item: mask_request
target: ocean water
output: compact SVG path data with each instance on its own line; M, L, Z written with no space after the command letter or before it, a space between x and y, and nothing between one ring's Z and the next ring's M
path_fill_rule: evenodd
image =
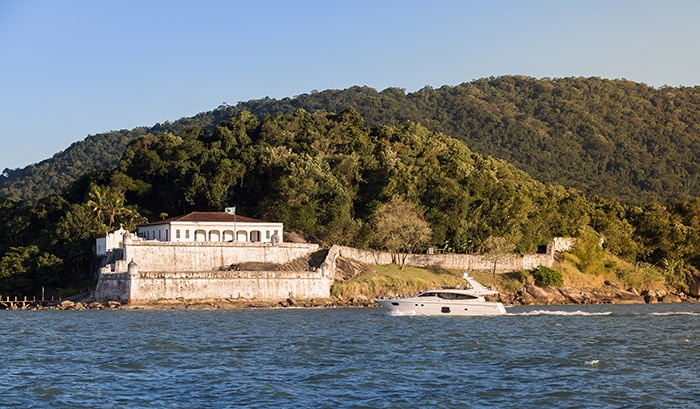
M394 317L378 308L348 309L195 310L27 311L0 311L0 408L413 408L418 407L479 408L700 408L700 304L685 304L511 307L505 317Z

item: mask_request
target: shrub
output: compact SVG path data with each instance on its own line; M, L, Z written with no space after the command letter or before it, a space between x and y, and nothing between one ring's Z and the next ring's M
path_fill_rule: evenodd
M534 278L537 285L542 287L553 286L560 286L564 284L563 279L561 272L552 269L544 266L540 266L532 270L532 275Z

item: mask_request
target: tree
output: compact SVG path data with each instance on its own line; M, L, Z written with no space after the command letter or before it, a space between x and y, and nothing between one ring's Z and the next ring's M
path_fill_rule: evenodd
M52 285L56 283L58 278L58 272L61 268L62 261L56 256L40 250L36 245L19 247L11 247L7 253L0 259L0 291L4 293L13 292L16 294L25 294L36 290L39 285Z
M502 260L515 249L515 245L505 236L489 236L483 243L486 258L493 262L493 274L494 286L496 281L496 271L497 263Z
M389 202L382 205L374 212L371 218L373 229L371 244L381 249L390 251L393 255L398 256L398 265L403 269L408 254L413 253L425 246L431 239L433 232L415 205L398 197L394 197Z
M89 196L87 203L92 209L99 219L107 218L108 222L107 226L109 230L114 226L117 216L130 214L132 211L125 206L125 199L123 191L106 186L95 185L93 184L90 189L88 196Z

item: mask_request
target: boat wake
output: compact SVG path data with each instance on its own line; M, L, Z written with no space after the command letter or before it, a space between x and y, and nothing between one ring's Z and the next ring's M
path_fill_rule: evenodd
M700 316L700 312L684 311L681 311L677 312L659 312L653 313L650 315L658 316L662 316L681 315Z
M417 312L413 311L406 311L394 310L389 312L389 315L394 316L415 316Z
M512 316L537 316L541 315L564 316L604 316L611 315L613 311L599 312L587 312L578 310L578 311L547 310L535 310L535 311L516 313L512 313L508 312L507 315Z

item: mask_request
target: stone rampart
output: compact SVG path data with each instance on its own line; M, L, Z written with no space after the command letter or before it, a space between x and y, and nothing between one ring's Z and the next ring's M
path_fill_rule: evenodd
M281 243L276 245L265 243L237 243L203 242L186 243L176 242L142 241L138 240L125 245L125 260L137 262L140 271L176 272L185 271L202 271L217 270L221 267L244 262L253 262L283 264L300 257L304 257L318 250L319 246L315 244Z
M204 242L190 243L156 242L136 240L132 242L125 241L124 250L125 258L103 268L100 273L95 295L96 300L143 301L153 301L163 299L205 299L209 298L232 299L252 299L264 301L275 301L290 298L302 299L329 298L335 274L337 256L352 259L362 263L384 265L396 262L395 255L385 252L378 252L333 245L320 269L313 271L242 271L221 269L236 264L253 262L283 264L295 259L307 256L318 250L318 245L310 244L281 243L277 245L254 243L218 243ZM492 271L494 267L493 259L480 255L456 254L409 254L405 264L420 267L434 266L469 271ZM498 273L531 269L541 265L551 267L554 261L553 253L545 254L509 255L498 260L495 267Z
M109 265L100 272L95 291L95 299L99 301L128 301L130 298L130 277L128 272L115 273L110 271Z
M283 264L301 257L306 257L319 249L317 244L282 243L275 245L260 243L183 243L130 240L124 244L125 259L118 260L101 270L95 294L96 300L141 301L151 301L176 298L193 299L219 298L250 299L265 301L283 300L290 297L299 299L328 298L333 279L326 268L310 271L239 271L221 269L235 264L255 262L277 264Z
M409 254L404 264L419 267L425 267L434 266L451 269L458 269L468 271L491 271L495 268L493 258L484 255L462 254L448 254ZM496 272L501 273L532 269L541 266L552 267L554 260L552 254L510 254L499 258L496 263ZM396 255L390 253L365 250L340 246L333 246L329 252L329 256L333 255L355 260L365 264L389 265L396 262Z
M179 298L190 299L250 299L266 301L273 301L294 298L310 299L317 298L329 298L331 285L333 281L332 277L323 277L319 272L309 271L215 271L209 272L194 271L190 272L141 272L132 277L132 291L130 299L136 301L149 301L161 299L175 299Z

